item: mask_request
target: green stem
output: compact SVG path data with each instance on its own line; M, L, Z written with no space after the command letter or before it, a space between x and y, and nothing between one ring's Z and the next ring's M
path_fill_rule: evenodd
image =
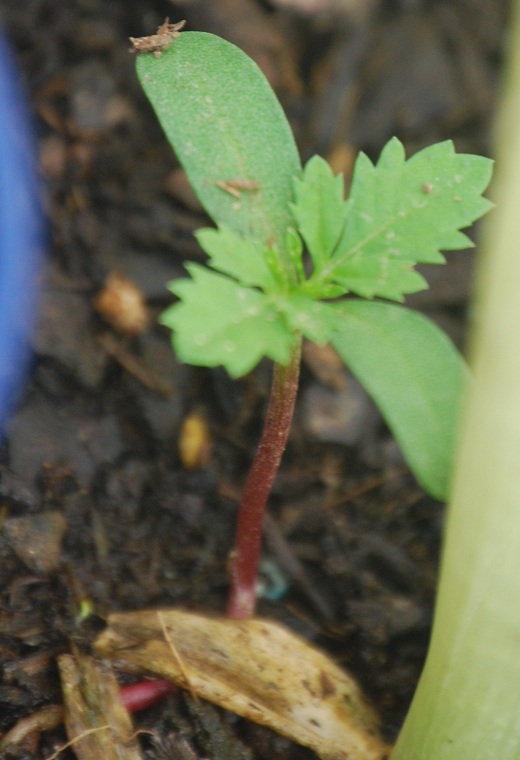
M299 339L287 366L275 364L270 397L262 437L246 481L239 509L235 540L231 563L231 586L227 609L228 618L241 619L252 617L255 611L256 593L256 585L261 548L262 528L265 506L285 448L292 420L298 385L301 356L301 339Z
M420 683L391 760L517 760L520 756L520 603L520 299L519 295L520 183L520 5L516 2L516 25L510 28L511 60L509 97L503 110L494 195L497 205L487 224L485 256L480 265L476 333L473 342L474 381L471 388L456 469L452 499L449 508L439 590L430 650Z

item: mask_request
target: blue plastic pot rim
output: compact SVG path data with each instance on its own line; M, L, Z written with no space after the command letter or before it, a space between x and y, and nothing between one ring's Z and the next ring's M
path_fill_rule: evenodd
M30 355L29 334L35 307L35 282L39 264L43 238L42 219L30 113L23 93L17 68L5 37L0 30L0 434L20 392Z

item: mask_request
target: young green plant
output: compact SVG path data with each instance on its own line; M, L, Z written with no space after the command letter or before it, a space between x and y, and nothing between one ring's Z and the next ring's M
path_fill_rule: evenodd
M420 484L437 499L446 499L459 408L467 373L463 360L446 336L427 318L400 305L406 295L428 287L414 265L444 263L441 251L468 248L472 242L460 231L486 212L491 204L481 196L490 179L491 161L482 157L456 153L450 140L431 146L406 160L402 144L394 137L385 147L375 166L364 153L357 157L348 199L344 200L344 180L316 155L302 168L290 126L271 88L254 62L232 44L207 33L183 32L166 48L139 55L136 65L140 81L196 193L217 227L199 230L197 239L208 256L208 266L187 263L189 277L170 282L169 289L180 299L162 315L162 322L171 329L174 348L181 361L202 366L224 366L233 378L249 373L264 356L274 360L272 389L261 441L246 482L240 507L232 565L228 616L239 618L253 616L264 509L288 436L297 390L302 339L331 344L376 401Z

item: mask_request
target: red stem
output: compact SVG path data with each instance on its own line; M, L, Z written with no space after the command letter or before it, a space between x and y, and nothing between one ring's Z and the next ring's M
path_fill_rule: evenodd
M255 610L256 595L255 590L261 549L262 529L265 506L285 448L291 424L297 392L301 357L301 341L297 343L288 365L275 364L270 397L264 426L260 443L246 480L239 509L235 540L231 563L231 586L227 609L228 618L241 619L252 617Z
M295 404L299 376L301 352L301 341L299 341L287 366L275 364L270 397L262 437L246 481L239 510L231 573L231 587L227 610L228 618L239 619L251 617L254 613L256 597L255 590L261 548L262 528L265 507L288 437ZM121 687L121 698L128 710L132 712L144 709L163 699L166 694L175 691L176 686L163 680L149 680Z
M133 713L147 708L162 701L166 695L174 692L178 689L174 684L161 679L143 681L120 687L120 696L123 703L129 712Z

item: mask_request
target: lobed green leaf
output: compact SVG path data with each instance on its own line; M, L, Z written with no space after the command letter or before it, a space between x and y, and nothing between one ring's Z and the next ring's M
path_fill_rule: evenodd
M362 153L356 161L347 210L346 223L330 264L319 275L322 280L332 280L345 289L367 298L377 296L393 300L402 300L404 295L427 287L423 278L412 269L416 263L444 263L441 251L472 247L472 242L460 231L485 213L493 205L481 195L490 180L492 162L484 157L456 153L450 140L423 149L406 162L403 145L394 137L385 147L376 166Z
M195 233L198 241L209 257L211 267L240 281L243 285L252 286L257 286L269 292L276 289L277 281L261 253L259 244L251 238L243 238L233 232L225 226L221 226L217 229L209 228L200 229Z
M297 293L277 297L274 300L278 309L283 316L291 332L300 334L312 341L322 345L328 342L335 327L336 313L334 307L330 304L319 301Z
M335 175L327 161L316 155L311 158L304 167L303 175L295 180L295 201L291 208L314 265L315 272L319 273L334 251L346 220L346 204L344 200L344 185L343 174Z
M175 351L182 361L195 365L211 367L223 365L233 378L246 374L265 356L284 365L289 361L295 337L270 296L250 287L246 287L228 277L196 264L187 264L191 277L178 279L169 284L169 289L182 300L161 314L161 322L172 330L172 340Z
M336 312L336 329L331 338L331 343L348 366L372 396L381 411L399 444L408 463L422 486L437 499L446 500L450 483L455 441L462 398L468 374L464 361L447 336L432 322L422 315L397 305L374 301L349 300L332 305Z

